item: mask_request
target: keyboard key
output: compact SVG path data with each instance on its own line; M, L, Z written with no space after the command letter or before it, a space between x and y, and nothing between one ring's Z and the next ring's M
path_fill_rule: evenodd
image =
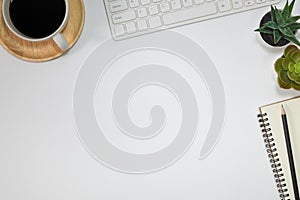
M222 0L217 3L219 11L221 12L225 12L228 11L232 9L230 0Z
M144 8L140 8L137 10L138 16L138 17L142 18L147 16L148 15L147 12L146 8L142 7Z
M161 2L163 0L153 0L154 3Z
M143 31L148 29L148 27L146 21L147 20L140 20L138 21L137 22L137 26L139 31Z
M204 0L194 0L194 2L196 5L204 3Z
M252 6L256 3L255 2L254 0L246 0L245 2L245 6L249 7L247 6Z
M183 2L183 6L185 7L189 7L193 5L193 4L192 0L182 0Z
M162 26L161 20L159 16L156 16L149 18L149 24L150 28L156 28Z
M114 12L123 11L121 10L126 10L128 8L127 3L125 0L120 0L122 1L118 1L112 2L110 3L109 8L112 13Z
M134 11L132 9L131 11L127 11L127 12L120 13L113 15L112 16L112 20L114 24L115 22L115 24L124 22L132 20L136 18L136 15Z
M243 7L243 0L232 0L232 4L234 9L238 9Z
M139 1L137 0L129 0L129 4L131 8L134 8L139 6Z
M151 5L149 8L149 13L150 15L154 15L159 13L157 5Z
M147 5L150 4L151 1L149 0L141 0L141 4L143 5Z
M127 33L131 34L132 33L136 32L136 27L134 22L130 22L126 24L126 27Z
M160 8L161 12L168 12L170 9L169 3L167 2L160 4Z
M125 31L123 25L115 25L114 30L115 30L115 34L116 36L120 36L125 34Z
M173 10L176 10L181 8L181 4L180 0L175 0L171 1L171 6Z
M167 25L181 22L193 19L196 19L200 17L211 15L217 13L217 9L215 5L215 3L208 3L192 8L183 10L163 15L163 23Z

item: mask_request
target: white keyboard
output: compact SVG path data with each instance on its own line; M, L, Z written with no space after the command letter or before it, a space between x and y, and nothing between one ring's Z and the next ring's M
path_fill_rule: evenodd
M120 40L157 31L170 28L201 21L214 18L236 13L258 8L278 3L282 0L104 0L111 31L112 35L115 40Z

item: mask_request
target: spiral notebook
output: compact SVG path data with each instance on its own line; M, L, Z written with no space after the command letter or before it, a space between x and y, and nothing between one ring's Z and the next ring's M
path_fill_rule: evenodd
M280 199L285 200L295 200L295 197L293 188L292 177L290 169L284 132L281 116L281 106L283 105L287 115L288 119L288 123L290 135L291 145L293 150L293 154L296 172L297 181L300 182L300 97L296 97L294 98L274 103L267 105L259 107L260 114L258 115L260 124L260 126L262 129L264 141L266 144L267 153L270 160L280 198Z

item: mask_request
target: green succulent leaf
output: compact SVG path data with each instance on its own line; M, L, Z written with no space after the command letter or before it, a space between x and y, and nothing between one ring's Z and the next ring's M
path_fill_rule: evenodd
M282 61L283 63L284 58L281 58L277 59L277 60L274 65L275 70L278 74L283 70L282 65Z
M284 70L288 70L288 67L292 64L294 64L292 60L290 58L286 58L284 59L283 59L282 63L282 67Z
M277 22L276 17L275 10L273 6L271 6L271 17L272 21Z
M288 1L286 1L286 3L282 11L282 16L284 19L285 21L290 15L290 7L288 3Z
M300 65L296 64L294 66L295 69L294 70L295 73L300 74Z
M300 78L296 80L295 83L300 84Z
M292 82L291 87L292 85L292 88L296 90L300 90L300 84L295 83L297 82Z
M289 18L285 21L285 25L288 26L291 24L295 23L296 22L300 19L300 16L294 16Z
M294 51L293 54L292 52L290 56L292 60L296 63L300 61L300 52L298 51Z
M275 11L276 22L279 24L282 24L283 22L283 20L281 12L275 7L274 9Z
M277 81L280 87L286 89L290 89L291 87L291 82L289 83L285 83L281 81L279 77L278 76Z
M279 30L273 30L273 35L274 43L277 44L278 44L279 41L282 37Z
M293 8L295 3L295 0L293 0L289 6L287 7L289 7L289 11L288 16L290 17L292 13ZM288 4L288 1L287 2Z
M261 27L263 28L256 29L255 31L263 33L270 34L272 35L273 34L273 30L267 28Z
M299 78L297 74L293 72L288 71L287 74L289 79L293 81L295 81Z
M279 75L279 79L284 83L286 84L290 84L291 82L291 80L290 80L286 71L282 70Z
M289 45L289 46L285 48L284 53L284 57L289 57L291 53L295 51L295 50L299 50L298 49L295 45Z
M298 40L295 35L293 37L285 36L287 35L282 35L283 38L291 42L292 42L297 45L300 46L300 42Z
M297 67L298 68L300 68L300 61L297 61L295 64Z
M290 64L289 63L288 70L288 71L293 72L295 71L295 69L294 65Z
M262 26L265 28L268 28L274 30L279 28L276 22L272 21L270 21L266 23Z
M279 31L284 35L290 37L294 37L295 35L292 30L288 27L284 28L279 27Z
M294 16L289 18L285 21L284 26L286 26L286 27L291 25L292 24L296 23L300 18L300 16Z
M293 32L299 29L300 29L300 23L293 23L288 26Z

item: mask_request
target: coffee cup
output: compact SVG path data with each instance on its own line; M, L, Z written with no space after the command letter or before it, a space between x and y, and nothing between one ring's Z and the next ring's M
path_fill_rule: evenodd
M39 42L47 40L52 38L57 45L62 51L66 51L70 46L63 34L61 32L65 27L68 21L69 9L69 5L68 0L3 0L2 9L2 14L5 22L8 28L18 37L31 42Z

